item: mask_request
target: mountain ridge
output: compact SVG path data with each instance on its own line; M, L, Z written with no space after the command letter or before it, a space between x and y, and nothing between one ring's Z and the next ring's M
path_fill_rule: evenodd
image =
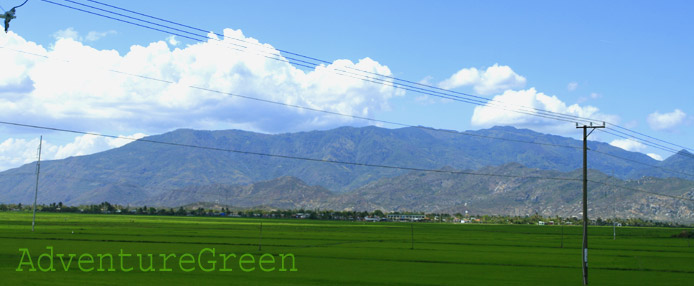
M398 166L412 168L437 169L447 166L459 170L474 170L515 162L531 168L569 172L582 167L581 142L571 138L508 127L497 127L469 132L465 135L454 131L442 131L421 127L411 127L392 129L368 126L364 127L342 127L331 130L276 134L264 134L238 130L207 131L184 129L146 137L146 140L242 151L377 165ZM139 140L120 147L95 154L42 162L39 202L94 203L106 200L116 203L132 203L143 197L154 197L173 189L215 184L241 186L285 176L297 177L309 185L318 185L335 192L342 193L357 189L380 179L396 177L408 172L403 170L307 161L160 144ZM626 151L605 143L589 141L589 148L603 153L589 152L589 167L627 179L636 179L644 176L661 177L679 175L647 166L674 167L686 173L694 173L694 163L686 158L669 158L660 163L644 154ZM35 180L33 163L0 173L0 202L32 202ZM623 157L643 164L618 159L612 156ZM541 144L518 143L520 141L530 141ZM488 137L499 137L505 140L492 139Z
M383 178L346 193L334 193L318 186L309 186L298 178L284 177L243 186L218 185L194 187L171 191L164 195L148 200L155 205L167 207L194 203L209 203L236 208L271 209L308 209L362 211L449 213L459 213L505 215L531 215L537 213L545 216L580 217L582 196L582 171L562 172L528 168L517 163L511 163L500 166L487 167L478 171L504 175L508 177L471 175L462 174L470 172L446 168L449 172L410 172L393 178ZM694 208L690 202L694 199L694 182L680 179L645 178L625 181L610 177L596 170L590 170L589 175L594 180L605 184L590 183L589 198L591 216L606 218L616 216L624 218L635 217L666 221L694 219Z

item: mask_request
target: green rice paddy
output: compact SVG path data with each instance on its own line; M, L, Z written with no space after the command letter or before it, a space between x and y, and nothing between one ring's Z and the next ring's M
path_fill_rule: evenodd
M35 233L31 231L31 213L3 212L0 217L0 285L241 285L581 285L581 226L567 226L562 226L449 224L435 223L380 223L301 220L111 215L61 214L38 213ZM694 281L694 245L694 241L670 237L683 229L617 227L617 239L613 240L612 227L589 227L589 281L591 285L691 285ZM49 253L48 246L53 249L54 271L43 272L36 263L40 254ZM122 251L134 255L125 259L125 268L132 267L133 271L125 272L119 265L118 254ZM108 258L100 268L98 254L112 254L115 267L110 268ZM187 253L196 261L184 264L190 272L181 270L179 259ZM78 262L83 254L91 254L94 263L85 258L82 265L88 272L80 269ZM50 263L48 255L41 261L41 267L46 270ZM149 254L153 257L152 271L144 272L150 265ZM66 265L70 253L76 255L71 263ZM144 257L144 263L139 265L137 253ZM161 261L163 255L170 255L168 262ZM26 251L31 258L31 263L23 255ZM227 254L227 260L219 258L219 254ZM37 271L30 271L31 264Z

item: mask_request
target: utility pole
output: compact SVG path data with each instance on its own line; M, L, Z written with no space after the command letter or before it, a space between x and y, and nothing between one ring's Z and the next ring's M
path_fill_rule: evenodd
M561 243L560 248L563 248L563 244L564 232L564 224L560 222L561 224Z
M259 245L258 251L261 251L262 249L262 222L260 222L260 230Z
M42 136L40 136L40 139L38 151L38 158L36 168L36 178L35 195L33 207L32 229L33 233L35 229L35 221L36 215L38 186L39 182L40 162L41 154L42 140Z
M617 240L617 188L613 188L614 194L614 201L612 204L612 214L614 217L614 219L612 219L612 240ZM612 177L614 180L614 170L612 173Z
M413 225L411 222L411 250L415 249L414 248L414 238Z
M588 285L588 265L587 261L588 253L588 243L587 234L588 221L587 194L587 139L590 134L597 128L605 128L605 123L601 126L593 126L591 121L590 126L586 125L580 126L576 123L576 128L583 128L583 232L582 255L583 283L584 285ZM591 129L590 133L587 132L589 128Z

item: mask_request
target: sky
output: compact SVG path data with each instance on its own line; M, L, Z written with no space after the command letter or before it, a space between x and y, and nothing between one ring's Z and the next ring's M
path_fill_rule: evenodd
M446 99L356 79L334 70L360 70L496 100L507 106L524 106L606 121L679 146L672 149L694 148L694 93L689 87L694 80L694 39L692 35L694 4L689 1L346 1L130 1L126 0L102 2L212 32L211 39L201 42L81 12L40 0L31 0L18 10L8 33L0 35L0 121L36 125L137 138L184 128L211 130L238 129L268 133L279 133L328 129L344 126L377 125L391 129L398 126L254 101L236 95L379 120L461 131L507 125L580 139L580 133L574 124ZM35 161L39 135L44 137L42 159L57 159L94 153L125 145L129 140L66 133L0 124L0 171ZM596 131L590 138L661 160L674 154L640 142ZM329 62L312 69L261 56L279 53L283 60L293 55L278 50L292 52ZM87 0L51 0L55 3L90 9L78 3L114 10ZM8 9L24 1L0 0L3 9Z

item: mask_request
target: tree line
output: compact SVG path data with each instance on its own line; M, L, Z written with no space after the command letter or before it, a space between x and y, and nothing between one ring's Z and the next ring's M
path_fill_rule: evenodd
M361 221L367 218L387 218L387 214L401 214L399 213L385 213L379 209L371 212L365 211L345 211L301 209L295 210L255 209L232 210L226 207L219 208L187 207L170 208L162 207L158 208L151 206L134 207L104 202L97 204L74 206L66 206L62 202L37 205L37 210L41 212L98 214L133 215L191 216L216 216L254 218L282 218ZM537 224L541 221L546 224L565 225L582 225L582 220L576 217L564 218L558 216L547 217L537 214L520 216L500 215L464 215L460 213L453 214L443 213L403 213L425 215L422 221L440 223L459 223L504 224ZM618 224L625 226L663 227L683 227L687 226L680 223L649 220L641 218L597 218L591 220L590 225L597 225L604 226ZM32 211L34 205L10 204L0 203L0 211Z

